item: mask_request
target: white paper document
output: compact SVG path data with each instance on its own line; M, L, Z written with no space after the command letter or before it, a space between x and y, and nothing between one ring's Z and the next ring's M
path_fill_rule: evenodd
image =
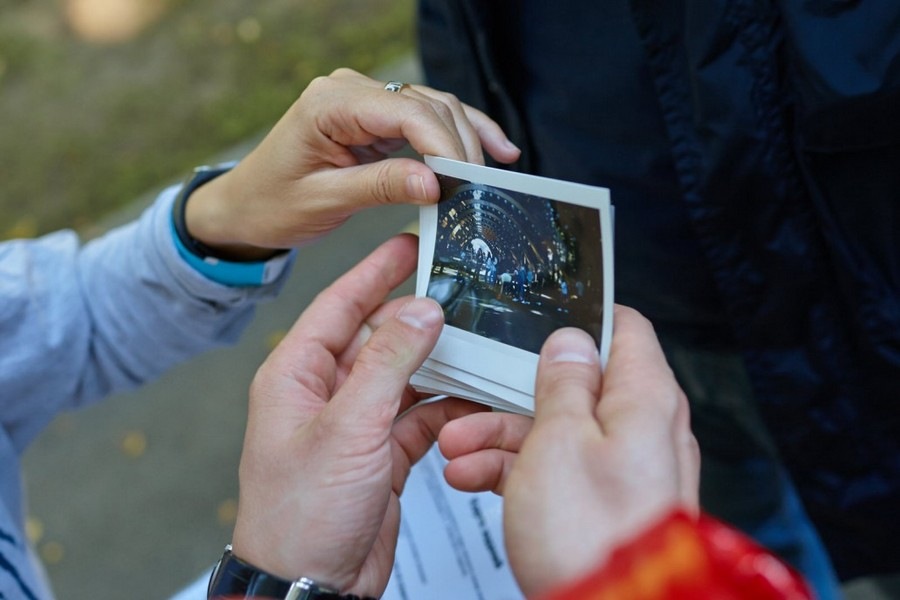
M393 572L382 600L524 600L508 566L502 537L502 498L491 493L470 494L457 491L448 486L443 477L444 460L436 446L413 468L401 498L402 519Z

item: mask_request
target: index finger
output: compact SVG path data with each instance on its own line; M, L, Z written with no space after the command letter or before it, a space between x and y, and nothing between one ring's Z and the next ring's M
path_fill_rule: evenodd
M332 353L337 354L347 347L356 337L368 316L379 307L387 296L413 273L417 260L417 237L410 234L401 234L384 243L318 295L303 313L278 347L295 348L303 339L316 341Z
M478 144L482 144L494 158L501 162L511 162L518 158L519 150L509 140L498 124L483 113L458 101L454 96L422 85L411 86L400 93L386 92L382 83L349 69L339 69L327 78L321 78L303 94L310 96L321 95L330 106L342 108L329 114L329 118L318 123L329 138L344 146L365 145L380 139L405 139L420 154L430 154L465 161L483 162Z
M499 124L482 112L458 101L453 96L422 87L422 97L431 101L423 101L410 94L392 98L391 106L384 113L375 114L370 111L359 113L360 124L363 128L380 137L402 137L420 154L441 156L462 161L484 164L481 146L485 147L490 155L500 162L509 163L517 159L521 152L506 136Z
M466 154L465 161L484 165L483 146L493 158L502 163L511 163L519 157L520 151L508 138L498 123L479 110L461 102L454 95L424 86L415 86L413 90L436 103L436 113L441 117L440 107L446 107L451 112L442 118L450 130L456 132L464 145ZM435 154L422 144L431 142L430 136L420 139L409 139L410 145L421 154Z

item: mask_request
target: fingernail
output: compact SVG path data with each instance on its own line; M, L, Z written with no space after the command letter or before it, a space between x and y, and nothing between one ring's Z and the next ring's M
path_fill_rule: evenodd
M443 314L440 306L433 301L424 299L414 299L405 305L397 314L397 318L401 321L411 326L421 330L429 329L441 323L443 319Z
M519 152L520 150L511 140L507 139L504 144L507 148L508 149L512 151Z
M427 201L427 193L423 177L419 175L409 175L406 180L406 184L407 194L412 198L416 200L423 201Z
M595 365L600 363L599 352L593 339L584 333L571 330L564 330L555 334L546 351L546 358L550 363L569 362Z

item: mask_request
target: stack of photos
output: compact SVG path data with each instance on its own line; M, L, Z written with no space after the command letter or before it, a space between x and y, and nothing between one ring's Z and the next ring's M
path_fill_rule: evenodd
M410 383L419 391L468 399L508 411L533 415L534 382L540 349L551 332L562 327L576 327L589 332L596 341L603 366L607 358L612 332L613 294L612 212L608 189L517 173L426 155L425 160L438 176L442 192L440 203L420 208L420 242L416 294L434 299L444 308L445 326L436 347Z

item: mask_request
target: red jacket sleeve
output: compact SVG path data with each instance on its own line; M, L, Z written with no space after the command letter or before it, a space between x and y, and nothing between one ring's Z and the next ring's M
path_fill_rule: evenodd
M814 597L800 575L769 552L739 532L707 516L696 519L678 510L655 525L628 544L616 550L605 564L584 578L544 596L541 600L693 600L705 598L725 600L810 600Z

